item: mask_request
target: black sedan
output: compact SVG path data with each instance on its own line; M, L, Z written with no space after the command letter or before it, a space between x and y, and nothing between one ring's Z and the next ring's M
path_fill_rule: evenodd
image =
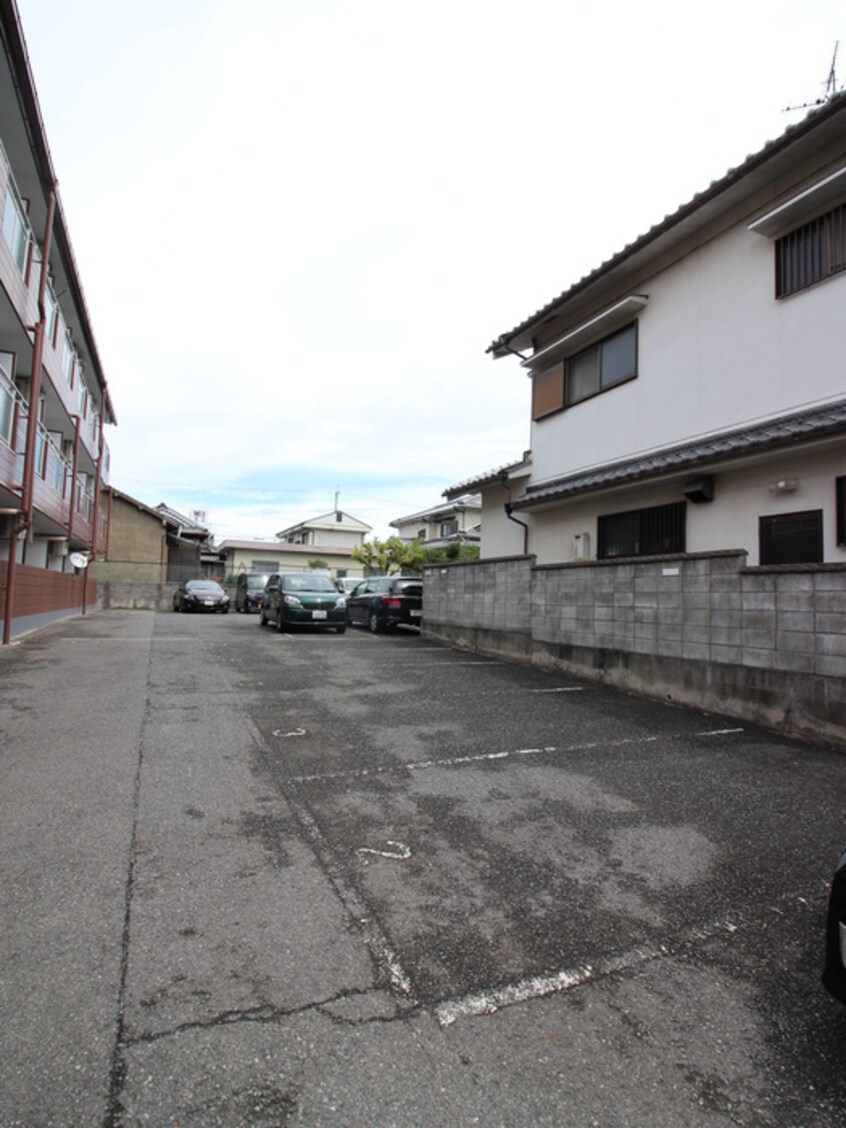
M187 581L181 584L173 594L173 610L184 612L212 612L226 614L229 609L229 597L222 587L214 581L197 579Z
M823 975L823 985L838 999L846 1004L846 852L840 858L833 878L830 892L826 933L825 963Z
M367 579L356 586L347 598L347 617L350 624L365 626L373 633L385 630L396 630L399 625L420 627L422 615L422 581L419 577L380 576Z

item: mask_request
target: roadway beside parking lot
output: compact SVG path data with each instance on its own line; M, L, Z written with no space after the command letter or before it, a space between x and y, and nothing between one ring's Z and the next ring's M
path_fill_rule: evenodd
M846 1090L840 1066L846 1014L820 987L826 883L844 840L845 759L706 712L648 701L570 678L453 650L410 631L282 634L258 627L258 617L111 611L56 625L0 654L5 742L0 758L4 972L0 1123L302 1125L829 1125L842 1119Z

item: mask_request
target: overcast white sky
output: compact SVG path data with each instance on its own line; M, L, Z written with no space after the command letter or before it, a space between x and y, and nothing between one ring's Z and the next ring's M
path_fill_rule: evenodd
M822 95L836 41L843 40L842 74L846 75L845 0L714 0L710 3L518 0L182 0L18 0L68 224L119 425L108 429L113 484L151 506L162 501L186 513L203 509L216 539L264 537L339 504L386 536L390 520L440 502L443 488L519 457L529 444L529 385L516 360L491 361L485 347L803 116L782 109Z

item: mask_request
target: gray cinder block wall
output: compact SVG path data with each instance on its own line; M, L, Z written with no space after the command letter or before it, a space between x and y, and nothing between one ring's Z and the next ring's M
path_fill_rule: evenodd
M846 746L846 564L746 568L745 551L537 566L532 556L457 563L426 570L423 629L426 635L463 647L537 665L745 719L803 737Z

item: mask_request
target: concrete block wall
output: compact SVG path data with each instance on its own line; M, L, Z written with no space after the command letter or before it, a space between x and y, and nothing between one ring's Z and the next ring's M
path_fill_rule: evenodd
M423 632L455 644L588 677L629 689L748 719L809 738L846 745L846 694L842 689L846 666L846 565L746 568L746 552L738 551L536 567L531 556L451 564L426 571Z

